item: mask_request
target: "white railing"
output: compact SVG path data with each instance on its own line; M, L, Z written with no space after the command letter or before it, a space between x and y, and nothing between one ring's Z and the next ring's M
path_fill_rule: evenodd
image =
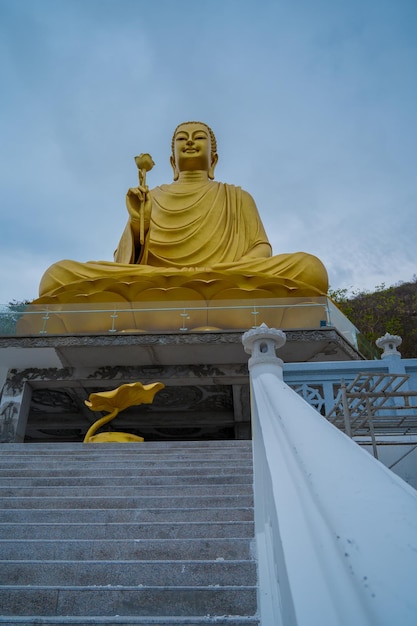
M246 351L252 354L249 363L251 383L254 449L255 525L259 572L259 605L262 626L374 626L415 626L417 611L415 584L417 577L417 492L387 469L332 425L282 381L282 360L275 356L275 347L285 343L285 334L262 325L245 333L243 340Z

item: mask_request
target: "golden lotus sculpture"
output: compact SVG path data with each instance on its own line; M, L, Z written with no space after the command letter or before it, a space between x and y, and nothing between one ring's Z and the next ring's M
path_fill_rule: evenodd
M110 411L107 415L98 420L90 427L85 436L83 443L105 443L144 442L143 438L129 433L121 432L107 432L95 434L100 427L109 422L117 416L119 412L131 406L143 404L151 404L156 393L165 387L164 383L158 382L145 385L139 382L124 384L113 390L90 394L89 399L85 401L86 406L93 411Z

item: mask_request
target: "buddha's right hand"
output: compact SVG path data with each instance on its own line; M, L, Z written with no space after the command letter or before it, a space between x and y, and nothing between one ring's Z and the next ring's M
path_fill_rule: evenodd
M151 208L152 206L148 187L142 186L129 189L126 196L126 205L131 221L135 223L139 223L142 217L145 229L148 230L150 223Z

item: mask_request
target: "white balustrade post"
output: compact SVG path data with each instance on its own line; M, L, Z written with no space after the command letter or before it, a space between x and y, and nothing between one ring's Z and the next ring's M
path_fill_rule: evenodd
M249 368L252 372L255 366L257 366L257 372L264 371L271 371L282 380L283 378L283 361L276 356L275 350L283 346L286 341L286 336L284 332L280 330L274 329L262 324L261 326L253 328L245 333L242 338L243 345L246 353L251 354L248 363Z
M260 617L262 626L390 626L416 626L417 600L414 587L417 576L417 492L332 425L282 381L282 362L275 354L275 347L284 344L283 332L263 326L248 331L243 337L244 348L252 355L249 361L253 427L255 510L255 530L258 555Z
M393 358L397 359L401 359L401 353L396 349L401 345L402 341L401 337L397 335L392 335L387 332L385 335L377 339L375 343L379 348L383 350L383 354L381 355L381 359Z
M405 368L402 359L402 354L396 349L402 344L402 337L387 333L383 336L374 341L378 348L382 349L381 360L384 360L388 368L389 373L396 374L405 374ZM404 389L408 388L408 385L404 385Z

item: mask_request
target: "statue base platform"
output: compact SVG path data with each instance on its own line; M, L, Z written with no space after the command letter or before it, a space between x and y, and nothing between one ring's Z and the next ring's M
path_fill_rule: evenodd
M0 337L0 351L5 381L0 409L0 442L54 442L81 441L92 422L101 416L87 409L84 402L91 393L115 388L124 383L139 381L145 384L160 381L167 387L157 394L153 404L130 408L120 414L111 424L111 430L120 430L144 437L146 441L173 440L251 439L251 430L247 356L241 342L242 333L230 331L138 333L119 333L72 335L49 335ZM324 327L307 330L286 330L287 343L278 353L285 362L340 361L360 360L362 356L336 328Z

